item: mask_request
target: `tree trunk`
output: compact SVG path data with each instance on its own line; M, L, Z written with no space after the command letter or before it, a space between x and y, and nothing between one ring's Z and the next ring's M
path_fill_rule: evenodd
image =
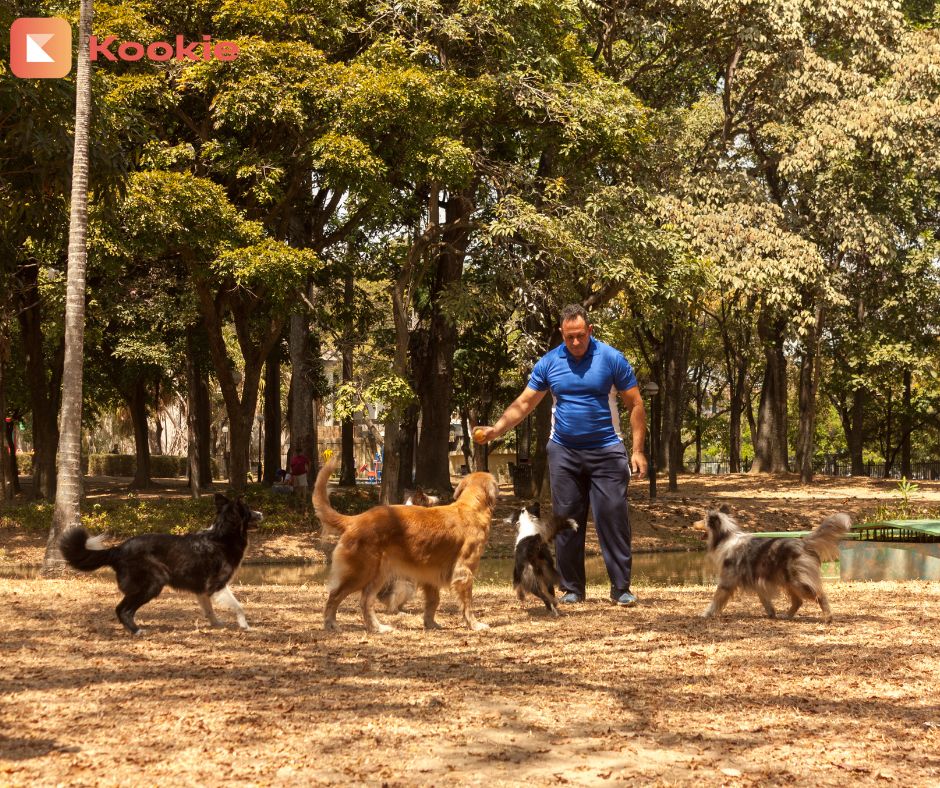
M194 499L199 499L201 492L201 484L203 480L201 456L203 448L199 433L199 403L200 393L199 388L201 383L195 351L194 331L191 327L186 333L187 429L187 456L188 472L191 495Z
M348 272L345 278L344 287L344 308L346 316L342 346L342 380L344 384L352 384L353 377L354 343L352 317L354 306L354 280L352 272ZM341 464L339 486L353 487L356 485L356 461L354 447L354 422L351 416L343 419L341 427Z
M6 411L5 372L5 339L0 333L0 425L3 429L4 435L0 437L0 499L9 501L12 497L12 480L8 478L10 471L5 437Z
M226 291L213 293L204 280L196 280L196 286L200 308L207 333L210 353L229 421L230 454L229 459L229 483L236 494L243 493L247 480L251 432L253 427L264 363L282 332L286 318L271 317L261 338L256 344L251 341L249 325L250 315L233 303L232 310L240 349L244 362L242 377L242 388L240 394L223 333L223 316L221 308Z
M66 566L59 547L59 538L66 529L80 525L81 467L81 432L85 307L85 288L87 253L86 238L88 222L88 155L91 100L91 62L89 58L89 39L92 26L93 0L82 0L80 10L78 60L76 79L76 104L69 232L62 403L60 418L60 443L58 455L58 471L53 521L41 571L46 575L60 571Z
M824 312L817 305L813 329L806 341L806 346L801 360L799 382L799 426L797 442L797 460L802 484L812 483L813 473L813 461L815 450L816 397L819 381L819 341L821 336Z
M32 265L23 266L19 273L19 286L16 290L20 294L18 315L25 358L26 380L32 417L33 455L33 480L32 497L52 501L55 496L56 472L56 456L59 438L57 420L61 393L62 365L64 358L64 344L60 343L50 365L43 343L41 299L38 284L38 262L34 260ZM51 374L47 378L47 368Z
M290 439L289 450L290 458L302 452L311 460L311 475L316 474L317 460L317 448L314 435L313 412L313 396L309 357L310 333L307 317L303 314L291 314L290 321L289 347L291 367L291 376ZM313 479L309 482L311 490Z
M412 489L415 485L415 456L418 443L420 409L417 403L411 403L405 408L400 424L401 435L399 443L401 455L400 466L399 492L403 497L405 489Z
M209 389L207 375L201 364L196 364L196 397L195 401L196 409L196 439L198 443L199 482L200 490L211 489L213 485L211 408Z
M134 489L146 489L152 485L150 462L149 432L147 418L147 391L145 383L139 380L134 385L127 401L132 421L135 441L135 453L136 459L134 476L130 486Z
M19 483L19 474L14 431L16 427L16 417L14 413L13 419L8 423L4 421L3 425L3 440L6 445L9 463L8 468L8 476L10 483L10 493L11 497L21 494L22 490Z
M903 373L903 397L901 419L901 474L903 478L911 479L911 443L912 421L912 373L910 368L906 368Z
M541 502L551 502L551 496L550 474L548 470L547 446L551 430L553 401L550 391L537 405L535 411L536 448L533 460L533 478L537 496Z
M729 393L730 398L729 429L729 472L734 473L741 473L742 420L743 412L743 386L735 386Z
M815 351L807 347L801 357L798 387L799 419L796 452L796 456L801 482L807 484L812 483L813 473L814 438L815 420Z
M163 441L163 434L164 432L162 420L160 416L161 407L160 404L160 383L158 379L155 384L154 399L154 447L153 454L157 456L164 454Z
M850 414L850 430L847 436L847 441L849 450L852 476L865 476L867 473L864 462L864 409L866 392L864 388L859 387L853 393Z
M468 408L461 408L460 413L462 431L461 442L461 449L468 472L473 466L474 448L475 444L472 442L471 435L472 433L470 425L471 421Z
M893 449L893 420L894 410L893 391L890 387L887 392L887 403L885 409L883 451L883 455L885 459L883 474L883 478L889 478L896 453Z
M275 345L265 361L264 420L263 472L262 481L266 487L274 484L277 470L281 469L281 424L282 420L280 382L280 347Z
M732 474L741 472L742 430L742 419L744 415L747 378L749 373L750 361L748 349L751 336L749 328L736 332L736 340L732 335L728 322L731 318L726 315L721 327L724 355L725 372L729 387L729 470ZM748 306L753 308L753 302L749 302Z
M425 364L416 370L416 381L421 408L421 430L417 455L415 483L444 492L451 490L449 457L449 439L451 424L455 349L457 340L457 327L449 315L445 314L442 297L450 287L461 279L466 247L469 235L465 228L455 229L444 229L430 288L431 298L428 353ZM468 218L473 208L473 202L464 194L450 194L445 206L446 221L448 226Z
M398 409L394 406L388 409L384 423L385 450L383 460L383 471L380 495L380 501L384 504L396 504L401 502L401 433ZM407 361L409 340L408 315L410 299L407 287L408 271L402 271L393 285L391 294L396 338L393 365L393 372L401 379L407 379Z
M664 377L662 435L665 465L668 472L668 490L673 491L677 490L677 475L683 464L681 431L686 402L686 391L688 372L688 357L690 350L691 331L684 327L671 322L665 327L663 345Z
M779 473L788 471L787 432L786 423L787 399L786 363L783 349L784 333L782 320L771 321L762 313L758 321L758 329L762 344L765 360L765 368L757 421L757 433L754 437L754 460L751 471Z

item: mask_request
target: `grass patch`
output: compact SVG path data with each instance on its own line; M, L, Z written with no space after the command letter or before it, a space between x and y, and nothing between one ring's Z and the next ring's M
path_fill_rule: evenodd
M82 504L82 524L92 533L107 533L116 537L128 537L145 533L168 533L180 535L201 530L209 526L215 515L214 494L205 495L198 500L184 497L142 498L132 492L121 499ZM249 506L262 512L264 519L257 530L262 533L270 533L320 529L311 507L305 508L296 497L274 493L268 488L255 484L246 488L245 501ZM18 504L0 509L0 528L19 528L31 533L45 533L51 529L54 507L52 503L39 502ZM378 503L378 491L375 487L334 490L332 497L333 504L344 513L357 514Z

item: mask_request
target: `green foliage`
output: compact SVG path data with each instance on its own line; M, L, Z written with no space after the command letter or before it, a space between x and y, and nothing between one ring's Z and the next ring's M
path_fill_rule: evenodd
M87 457L87 474L94 476L110 476L133 477L136 469L136 455L120 454L92 454ZM170 455L152 455L150 457L150 464L151 476L164 478L183 477L187 476L187 457ZM214 457L212 463L214 475L218 474Z
M918 504L912 499L921 487L903 477L897 483L896 493L901 500L895 504L880 504L872 515L866 518L871 521L906 520L919 519L940 519L940 507Z

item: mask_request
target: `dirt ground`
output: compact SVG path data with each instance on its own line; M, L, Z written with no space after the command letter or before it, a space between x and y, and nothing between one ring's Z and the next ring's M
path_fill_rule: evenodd
M168 591L138 614L148 634L137 639L124 634L112 615L118 592L105 571L96 576L57 580L0 580L0 785L293 785L326 784L408 785L635 784L666 785L940 785L940 584L829 582L836 622L824 626L816 609L804 609L794 622L764 619L754 597L735 598L721 621L700 620L712 589L697 587L639 589L642 603L635 609L616 609L603 600L603 588L590 588L588 601L554 621L531 603L521 607L506 587L481 587L474 596L476 613L493 628L478 634L460 628L454 598L446 594L439 618L443 631L423 632L416 609L384 619L399 627L388 635L366 637L352 599L340 609L338 633L320 630L323 587L234 586L254 629L207 628L192 596Z
M812 528L831 512L846 511L858 522L874 516L879 505L898 505L897 482L891 480L818 477L812 485L801 485L796 475L762 476L738 474L719 476L680 475L677 491L669 492L664 478L659 480L657 498L651 501L646 480L632 483L629 489L634 550L701 549L700 536L691 531L690 524L701 517L704 510L728 503L743 526L753 530L798 530ZM323 562L318 525L312 516L298 516L295 528L271 534L258 534L249 547L246 562L297 561ZM0 565L41 564L47 534L28 533L16 528L0 528ZM505 520L520 503L505 485L496 511L486 556L510 556L516 533ZM87 483L88 504L126 497L128 481L98 476ZM152 490L136 493L140 499L184 497L189 493L183 481L163 479ZM915 506L940 510L940 482L921 482L911 499ZM588 528L588 553L599 553L594 529Z

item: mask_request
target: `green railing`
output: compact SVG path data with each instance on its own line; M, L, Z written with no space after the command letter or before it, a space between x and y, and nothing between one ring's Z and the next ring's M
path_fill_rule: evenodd
M940 542L940 520L890 520L856 524L845 538L860 541L889 542L908 542L931 543ZM765 538L792 538L803 537L811 531L757 532L753 536Z

